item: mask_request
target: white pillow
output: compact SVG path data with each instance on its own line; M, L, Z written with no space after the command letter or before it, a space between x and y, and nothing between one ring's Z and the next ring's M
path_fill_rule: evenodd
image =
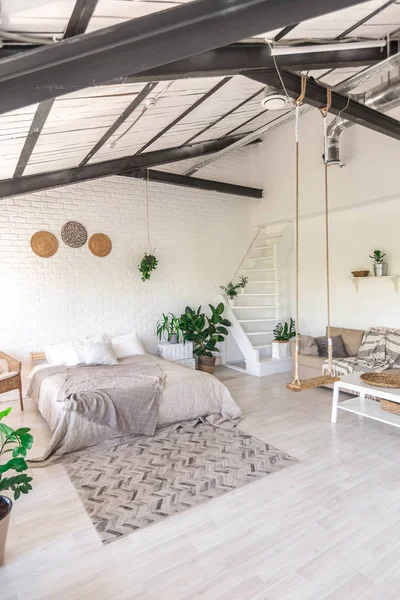
M84 358L84 363L87 365L118 365L117 357L114 352L110 343L96 342L89 342L81 345L80 351L81 351Z
M111 344L117 358L120 359L136 355L145 355L145 350L142 344L135 331L126 334L111 338Z
M110 344L110 340L106 334L101 335L90 338L86 338L85 340L81 340L73 343L73 345L78 357L78 362L75 364L85 364L85 356L83 347L87 344L92 343L97 343Z
M59 344L45 346L44 349L47 362L51 365L62 365L73 366L79 364L79 358L73 343L70 341Z

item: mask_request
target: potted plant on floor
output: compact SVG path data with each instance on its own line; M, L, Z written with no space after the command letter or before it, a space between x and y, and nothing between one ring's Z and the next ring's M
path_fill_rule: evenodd
M179 342L180 332L180 318L171 313L166 314L162 313L162 318L157 324L156 329L156 333L159 340L166 339L169 343L173 344L177 344Z
M272 357L276 359L286 358L290 356L290 341L296 334L295 326L295 322L291 317L289 323L278 323L273 331L274 337L272 344Z
M379 250L375 250L372 256L370 254L370 258L375 262L373 262L374 274L376 276L386 276L387 274L387 263L384 262L384 257L387 255Z
M0 466L0 565L3 563L10 516L13 504L9 497L1 495L5 491L10 490L13 492L14 500L17 500L21 494L27 494L32 488L31 484L32 478L24 473L28 468L25 458L28 450L32 447L33 439L29 428L24 427L14 430L4 423L0 423L0 457L11 452L11 458ZM10 413L12 409L8 408L0 412L0 421ZM9 471L13 471L18 474L5 476Z
M220 289L223 290L224 294L227 299L230 306L235 306L235 299L238 294L238 289L244 289L248 282L248 277L241 276L238 283L235 284L230 281L227 286L220 286Z
M226 328L232 325L230 321L223 318L224 306L222 302L216 307L209 305L212 315L211 317L206 316L201 310L201 306L196 310L186 306L185 312L180 316L180 328L183 333L183 337L185 341L192 341L194 346L194 353L198 358L198 369L205 372L212 373L214 369L216 358L215 354L220 352L216 344L224 341L229 332Z

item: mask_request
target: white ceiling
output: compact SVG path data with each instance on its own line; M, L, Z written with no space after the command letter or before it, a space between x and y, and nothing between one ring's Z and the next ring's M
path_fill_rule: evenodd
M144 87L145 83L92 87L56 99L23 175L76 167ZM151 108L142 103L90 161L97 162L134 154L145 144L217 84L222 78L212 77L158 83L147 99L155 101ZM150 151L182 145L193 136L261 89L261 85L241 76L235 76L195 110L151 145L146 151ZM75 0L1 0L0 28L14 33L62 37L75 4ZM0 180L12 177L37 107L37 105L0 115ZM302 38L333 38L382 5L382 0L372 0L356 7L302 23L287 35L287 40ZM119 0L100 0L88 27L89 32L181 4L185 1ZM234 134L249 133L272 121L282 113L276 112L262 113L259 95L197 137L194 142L222 138L235 129ZM379 38L400 28L400 0L352 33L351 37ZM332 72L315 71L309 74L332 86L357 73L359 69L338 69ZM278 32L268 32L267 37L272 37ZM250 123L240 126L254 117Z

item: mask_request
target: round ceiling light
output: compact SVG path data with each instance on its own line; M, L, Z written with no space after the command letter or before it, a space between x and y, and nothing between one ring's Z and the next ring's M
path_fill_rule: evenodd
M277 92L268 92L263 98L261 102L263 108L274 111L283 109L287 107L289 100L285 94Z

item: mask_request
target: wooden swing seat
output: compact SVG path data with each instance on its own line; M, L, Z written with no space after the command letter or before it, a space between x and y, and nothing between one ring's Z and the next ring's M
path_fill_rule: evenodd
M340 380L340 377L327 375L324 375L316 377L303 380L302 379L299 383L295 382L286 385L289 390L298 392L313 388L329 385L334 383Z

